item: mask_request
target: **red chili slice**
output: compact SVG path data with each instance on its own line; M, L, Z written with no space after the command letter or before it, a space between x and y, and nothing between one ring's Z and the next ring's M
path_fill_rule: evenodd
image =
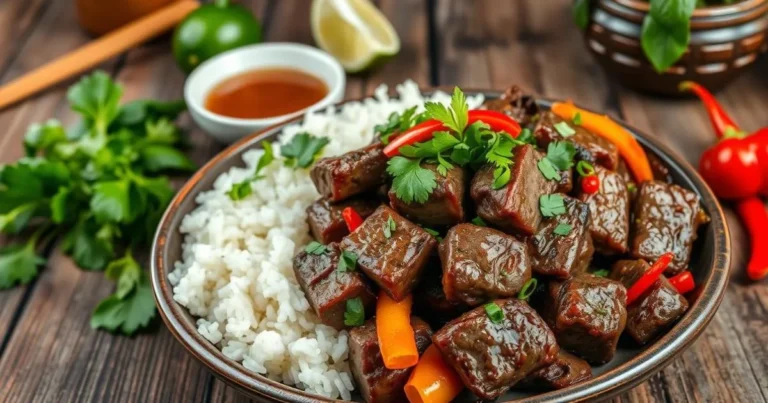
M627 291L627 307L634 302L658 280L673 258L673 254L669 252L662 255Z
M352 232L362 225L363 221L362 217L351 207L346 207L342 212L342 216L350 232Z
M670 278L669 277L669 281L681 294L685 294L691 291L695 288L695 282L692 275L690 271L686 270Z

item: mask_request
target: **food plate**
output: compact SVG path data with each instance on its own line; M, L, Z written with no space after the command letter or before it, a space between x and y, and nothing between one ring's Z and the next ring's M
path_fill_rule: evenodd
M730 241L722 210L713 194L691 166L654 138L620 122L627 129L635 136L646 150L667 166L675 183L698 194L701 205L711 218L711 222L699 231L699 238L695 245L690 265L698 289L688 295L691 304L690 308L681 320L663 336L647 346L637 348L631 343L620 342L614 359L608 364L593 368L594 378L571 387L542 394L528 394L515 391L502 396L498 401L542 401L553 402L578 401L613 396L638 384L660 370L681 353L698 337L715 314L725 292L730 261ZM247 151L259 147L265 141L274 141L284 127L301 121L302 116L250 136L231 146L212 159L185 184L170 205L159 225L152 251L151 264L153 290L161 315L174 336L185 348L223 380L259 401L311 402L336 400L324 398L280 383L250 371L239 363L227 357L214 345L198 333L195 319L185 308L175 301L169 275L181 257L183 238L180 229L183 218L197 207L196 198L202 192L211 189L216 178L233 167L242 165L242 156ZM496 91L465 91L468 96L482 94L487 99L497 98L502 94ZM542 109L548 109L552 101L538 99L537 102Z

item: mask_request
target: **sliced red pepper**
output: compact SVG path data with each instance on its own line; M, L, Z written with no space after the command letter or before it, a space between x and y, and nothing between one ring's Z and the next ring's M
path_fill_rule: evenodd
M686 270L670 278L669 277L669 281L677 290L680 294L685 294L691 291L695 288L695 282L692 275L690 271Z
M712 125L715 130L717 138L721 139L730 135L734 132L740 132L739 128L724 109L713 95L705 88L699 84L691 81L684 81L679 84L680 91L687 91L692 92L697 95L704 104L710 118Z
M673 254L669 251L660 257L651 266L627 291L627 307L634 302L658 280L673 258Z
M443 123L434 119L430 119L415 126L405 132L394 139L384 148L383 153L389 158L399 155L399 150L401 147L427 141L433 137L435 132L448 130ZM498 132L504 132L508 134L513 138L518 136L521 131L520 124L507 115L499 112L488 110L473 110L468 112L468 125L481 121L487 124L491 130Z
M747 267L747 274L750 279L755 280L760 280L768 275L768 230L768 215L762 202L758 197L751 197L736 203L736 210L743 224L746 228L749 234L751 242L751 255Z
M346 224L349 231L354 232L357 228L361 226L363 222L363 218L351 207L346 207L342 212L342 216Z

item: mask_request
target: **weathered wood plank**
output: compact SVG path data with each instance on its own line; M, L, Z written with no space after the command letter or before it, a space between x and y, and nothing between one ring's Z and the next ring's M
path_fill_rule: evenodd
M36 26L45 8L50 1L48 0L35 0L33 1L8 1L0 3L0 74L10 65L17 55L18 51L25 43L30 33Z

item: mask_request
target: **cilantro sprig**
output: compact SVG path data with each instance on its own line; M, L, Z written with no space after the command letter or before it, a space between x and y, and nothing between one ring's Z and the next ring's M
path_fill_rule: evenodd
M97 72L83 78L69 89L67 97L71 108L81 116L81 121L68 131L56 119L30 126L24 138L25 157L13 163L0 166L0 231L17 234L29 229L34 233L25 243L9 245L0 249L0 289L28 283L38 275L38 268L46 261L37 253L59 237L63 249L83 270L106 271L106 277L117 284L115 292L100 303L93 312L90 326L128 334L146 326L155 315L155 307L147 276L132 254L132 247L144 247L150 244L161 216L174 194L168 178L159 174L165 172L191 171L196 167L180 148L184 143L182 132L173 122L186 107L183 101L164 102L149 100L139 100L120 105L123 89L104 72Z
M405 131L427 119L426 113L416 113L416 106L404 110L402 114L395 112L390 114L386 123L374 126L374 132L378 134L383 144L388 144L391 137L396 134Z
M510 181L514 147L527 143L503 133L492 131L488 125L480 121L468 125L469 113L465 95L457 86L451 98L450 107L434 102L425 103L425 118L438 120L449 130L436 132L429 141L404 146L399 149L400 155L389 160L387 171L393 178L392 188L398 198L407 203L425 203L437 185L435 172L422 165L435 163L437 174L444 176L456 166L478 169L482 164L491 164L493 168L493 188L498 189L504 187Z

